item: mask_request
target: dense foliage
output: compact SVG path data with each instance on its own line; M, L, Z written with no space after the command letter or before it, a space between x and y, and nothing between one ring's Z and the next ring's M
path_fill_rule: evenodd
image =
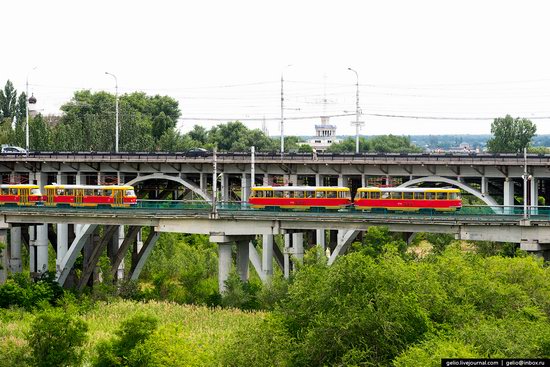
M550 270L532 257L511 258L487 257L465 253L454 247L447 248L442 255L433 255L421 261L405 261L391 245L380 256L372 257L356 252L339 259L331 268L321 260L303 267L296 275L289 289L288 296L265 321L260 321L254 329L242 329L224 352L224 363L233 366L287 365L292 366L356 365L439 366L441 357L480 357L501 358L550 356L550 284ZM262 350L272 350L271 356L265 357ZM250 348L255 345L263 346L256 351Z
M389 135L374 136L370 138L360 137L359 140L359 152L401 152L405 153L420 152L423 150L411 143L410 137L403 136ZM345 152L356 152L356 142L355 138L350 137L343 140L342 142L333 144L329 147L328 152L340 153Z
M513 118L509 115L503 118L496 118L491 125L491 132L493 136L487 143L488 151L496 153L517 153L522 152L524 148L527 148L536 132L536 126L530 120L523 118Z

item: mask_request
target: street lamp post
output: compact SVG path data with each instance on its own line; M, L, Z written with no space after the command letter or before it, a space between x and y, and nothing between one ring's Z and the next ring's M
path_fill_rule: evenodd
M107 72L104 73L111 76L115 79L115 106L116 110L115 115L116 113L115 122L115 152L118 153L119 151L119 117L118 96L118 83L117 78L114 74Z
M280 146L281 153L281 157L283 157L284 153L284 91L283 87L284 81L283 74L285 69L288 67L292 66L292 64L289 64L284 67L281 72L281 113L280 130L281 138L280 136L281 144L281 148Z
M27 73L26 80L26 99L27 99L25 104L26 106L26 120L25 135L26 151L29 152L30 145L29 140L29 108L28 103L29 95L28 97L29 92L28 88L29 84L29 74L33 71L37 69L36 65L32 70Z
M360 125L362 124L359 120L360 111L359 104L359 80L357 71L349 67L348 66L348 70L353 71L356 75L356 120L354 124L356 125L356 153L359 153L359 133Z

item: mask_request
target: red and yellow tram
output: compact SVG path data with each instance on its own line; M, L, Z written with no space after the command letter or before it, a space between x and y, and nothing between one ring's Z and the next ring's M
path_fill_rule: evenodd
M54 184L44 186L45 191L44 204L48 206L68 205L81 207L86 206L95 207L93 206L104 205L115 207L129 207L137 203L137 198L135 194L133 186L123 185L111 185L107 186L91 185L66 185Z
M432 209L438 211L453 211L461 208L462 204L459 189L451 188L403 188L395 187L391 188L369 187L358 189L355 197L354 204L355 208L359 210L369 210L381 208L389 210L408 211L417 211L423 209Z
M351 196L350 189L346 187L324 187L302 186L282 186L278 187L264 186L262 187L252 187L249 200L250 207L259 209L270 208L297 209L324 208L325 209L340 209L351 205Z
M0 187L0 205L4 205L9 204L23 206L30 206L35 205L42 202L43 198L38 185L22 184L2 184Z

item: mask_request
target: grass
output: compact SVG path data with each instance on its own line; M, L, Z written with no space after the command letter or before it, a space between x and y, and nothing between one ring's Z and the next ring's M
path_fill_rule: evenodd
M209 308L201 306L183 305L167 302L154 301L146 303L121 300L112 303L99 303L81 317L89 324L88 339L86 347L86 360L88 365L96 346L100 341L109 339L114 336L121 322L137 313L145 313L155 316L159 319L159 329L155 336L157 345L166 355L165 365L170 365L170 361L175 365L216 365L218 352L233 332L240 328L255 323L264 318L265 314L261 312L245 312L233 309ZM30 313L17 309L0 310L0 367L10 365L26 345L25 334L29 329L34 316Z

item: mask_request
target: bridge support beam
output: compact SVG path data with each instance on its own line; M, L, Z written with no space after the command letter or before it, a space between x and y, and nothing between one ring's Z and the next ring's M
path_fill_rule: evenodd
M87 260L88 260L84 265L82 275L79 281L78 288L80 291L84 289L90 277L96 268L100 257L103 251L106 247L108 243L112 238L115 231L118 231L118 226L107 226L105 230L104 236L96 244L95 242L91 253Z
M69 248L63 259L61 263L61 271L58 277L58 283L62 286L64 286L70 272L74 265L74 263L84 245L89 239L90 235L94 232L98 225L96 224L86 224L88 225L83 225L79 233L77 233L73 242Z
M328 261L328 265L332 265L336 259L340 254L344 254L347 250L349 246L357 236L360 231L356 230L338 230L338 243L336 247L330 256Z
M262 260L255 247L253 241L249 241L248 243L249 249L249 258L250 262L253 266L263 283L267 283L269 280L269 278L265 276L264 270L262 264Z
M11 273L18 273L22 272L21 246L22 236L22 231L21 227L12 227L10 230L10 248L9 269Z
M160 236L160 233L155 231L151 230L148 237L139 251L137 255L136 262L132 266L130 280L137 280L144 266L154 247ZM139 241L136 243L136 247L138 247Z

